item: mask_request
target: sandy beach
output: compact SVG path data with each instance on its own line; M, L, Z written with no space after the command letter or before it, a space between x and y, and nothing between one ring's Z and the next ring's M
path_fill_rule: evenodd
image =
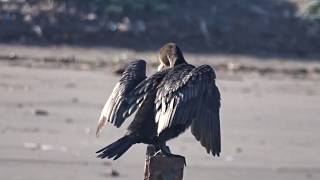
M73 179L82 180L93 179L97 180L110 179L129 180L142 179L146 146L141 144L133 146L123 157L116 161L95 159L95 151L120 137L125 131L126 126L130 119L119 129L111 126L107 127L98 140L95 136L95 129L100 111L115 84L119 78L107 64L117 59L117 55L126 54L122 59L133 57L146 58L156 61L156 52L132 52L128 50L110 50L75 49L53 50L49 48L30 48L1 45L1 55L10 53L12 48L16 49L15 54L22 59L14 60L0 60L0 179L7 180L68 180ZM218 71L217 83L220 88L222 95L221 121L222 125L222 153L220 158L208 156L204 148L196 141L189 131L169 143L173 152L186 156L187 164L184 176L184 180L192 180L196 179L207 180L215 179L224 180L255 180L293 180L320 179L320 159L318 154L320 150L320 81L318 75L299 78L283 74L265 76L255 73ZM294 62L289 60L281 63L276 60L260 60L253 57L248 58L244 57L227 57L209 55L201 56L202 61L197 61L198 54L187 54L186 58L190 57L192 63L199 64L206 62L247 62L260 67L269 66L273 67L302 68L319 67L319 63L313 62L301 63L298 59ZM80 58L84 62L105 62L103 67L92 68L88 63L76 64L60 64L37 61L35 57L59 56ZM155 71L150 66L149 74ZM96 54L94 58L88 54Z

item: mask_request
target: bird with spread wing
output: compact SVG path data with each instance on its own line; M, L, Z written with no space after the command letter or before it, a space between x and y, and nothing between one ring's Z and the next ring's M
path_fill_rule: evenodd
M96 134L98 136L105 125L109 122L119 128L129 116L135 113L134 119L128 127L125 135L113 143L97 151L98 158L118 159L122 155L133 145L137 143L143 143L153 145L158 152L166 156L173 157L180 156L171 153L166 143L169 140L178 136L191 126L191 132L206 150L210 154L219 156L221 149L220 120L219 112L220 108L220 93L216 85L215 80L216 76L214 70L208 65L203 65L196 67L186 62L180 49L175 43L168 43L160 49L158 72L146 78L146 62L143 60L137 60L130 63L122 75L120 80L114 88L101 113Z

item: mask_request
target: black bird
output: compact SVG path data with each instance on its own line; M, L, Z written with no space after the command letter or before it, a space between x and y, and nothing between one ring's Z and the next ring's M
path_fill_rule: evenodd
M221 151L220 120L219 116L220 102L220 93L215 83L216 76L214 71L209 65L203 65L196 67L186 62L180 49L175 43L168 43L161 48L160 51L158 72L149 77L146 77L146 62L143 60L138 60L131 62L122 75L120 80L116 85L111 95L107 101L103 109L100 118L96 134L98 137L102 128L109 122L113 124L117 127L121 126L125 119L137 111L133 120L127 129L127 133L120 139L98 151L98 158L110 158L117 159L127 151L130 147L136 143L142 143L154 145L157 151L166 156L181 156L172 154L166 145L166 141L176 137L182 133L190 126L192 134L206 149L207 153L211 152L213 156L218 155Z

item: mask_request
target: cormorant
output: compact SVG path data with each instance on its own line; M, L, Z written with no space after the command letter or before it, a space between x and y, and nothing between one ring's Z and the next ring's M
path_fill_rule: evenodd
M206 149L207 153L211 152L213 156L218 155L221 151L220 120L219 116L220 102L220 93L215 83L216 76L214 70L208 65L203 65L196 67L187 63L179 47L173 43L168 43L163 46L160 51L158 72L146 78L146 62L143 60L138 60L131 62L122 75L120 80L114 88L101 113L96 134L98 137L101 130L108 122L119 128L125 120L136 111L135 117L127 129L127 133L120 139L98 151L98 158L110 158L117 159L127 151L130 147L136 143L142 143L154 145L157 151L166 156L181 156L172 154L166 145L166 141L176 137L182 133L191 125L191 131L194 136Z

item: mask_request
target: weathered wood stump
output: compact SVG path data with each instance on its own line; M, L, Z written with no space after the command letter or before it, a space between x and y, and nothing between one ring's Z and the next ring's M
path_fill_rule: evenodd
M145 168L144 180L182 180L183 176L183 172L185 164L183 163L185 163L183 158L175 157L165 157L161 155L155 155L155 151L154 147L150 145L150 146L147 147L146 157Z

